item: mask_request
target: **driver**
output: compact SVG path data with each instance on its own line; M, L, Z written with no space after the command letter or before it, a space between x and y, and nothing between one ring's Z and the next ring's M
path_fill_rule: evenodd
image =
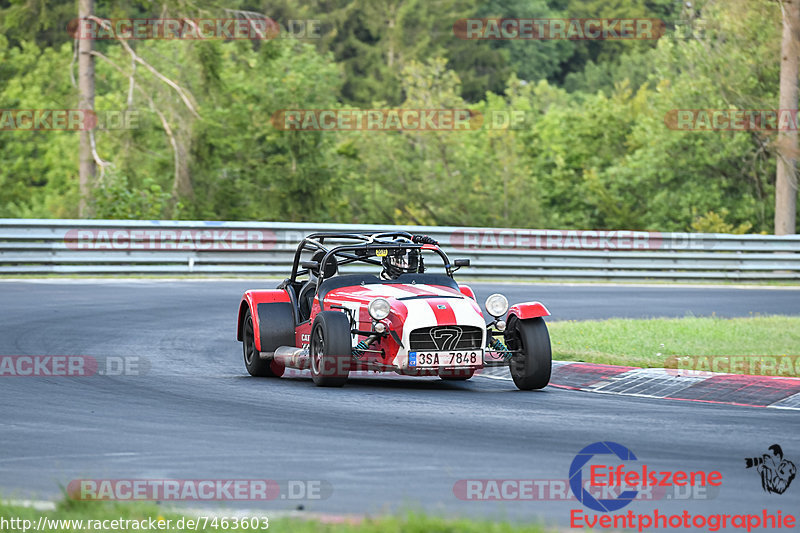
M381 273L380 278L384 280L394 280L404 273L421 273L425 271L420 249L407 249L401 251L400 255L388 255L382 258L382 263L383 269ZM414 235L411 241L404 238L396 239L395 242L399 244L412 242L419 244L427 244L438 245L437 241L428 236L422 235Z

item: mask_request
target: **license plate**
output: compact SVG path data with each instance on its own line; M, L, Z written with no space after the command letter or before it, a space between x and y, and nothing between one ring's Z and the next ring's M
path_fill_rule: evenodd
M483 362L483 350L468 350L466 351L457 351L409 352L409 367L420 368L427 368L457 366L461 367L468 366L481 366Z

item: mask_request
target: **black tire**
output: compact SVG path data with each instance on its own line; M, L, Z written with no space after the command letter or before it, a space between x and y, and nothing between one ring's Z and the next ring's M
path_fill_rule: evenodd
M521 352L512 356L510 363L510 372L515 385L521 390L542 389L548 384L551 376L552 362L551 346L548 330L542 317L523 320L514 317L509 323L505 336L506 343L509 348L515 350L521 350Z
M349 319L345 313L336 311L323 311L318 314L313 323L309 348L309 353L311 361L311 371L312 379L317 386L330 387L342 387L348 379L352 355L351 328Z
M465 381L470 379L473 377L475 370L448 370L442 371L439 375L440 378L446 381Z
M243 354L245 365L249 374L255 377L280 377L283 373L283 367L278 368L274 366L272 361L265 360L260 358L260 354L256 348L252 316L249 309L247 309L242 324Z

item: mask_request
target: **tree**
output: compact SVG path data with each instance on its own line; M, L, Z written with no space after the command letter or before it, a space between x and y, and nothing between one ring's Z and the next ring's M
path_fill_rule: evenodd
M94 112L95 85L94 58L92 54L93 40L85 36L78 36L78 67L79 109L88 112ZM79 164L79 217L88 217L87 204L88 198L96 176L96 167L94 155L94 139L93 132L89 129L82 129L80 133ZM88 21L93 14L93 0L79 0L79 21Z
M796 165L798 149L798 131L791 127L789 131L779 131L777 146L777 162L774 230L776 235L792 234L796 233L796 216L797 184ZM785 0L782 6L783 30L781 50L780 97L779 109L784 112L791 111L797 118L798 102L798 41L800 37L800 2L796 0Z

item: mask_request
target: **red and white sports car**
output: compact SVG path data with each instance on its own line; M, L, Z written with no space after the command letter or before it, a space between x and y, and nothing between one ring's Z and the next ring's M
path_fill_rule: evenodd
M499 294L490 295L485 302L488 324L471 288L454 281L453 272L470 264L468 258L451 261L432 238L403 232L387 232L371 234L317 233L307 236L297 247L290 277L273 290L246 290L239 307L237 337L243 343L244 363L251 376L282 377L286 368L309 369L316 386L343 386L351 371L381 371L416 376L437 376L450 380L467 380L478 370L490 366L508 366L517 388L525 390L544 388L551 375L551 349L548 331L543 318L550 314L540 302L521 303L509 307L507 299ZM442 273L428 273L425 260L435 259L443 263Z

